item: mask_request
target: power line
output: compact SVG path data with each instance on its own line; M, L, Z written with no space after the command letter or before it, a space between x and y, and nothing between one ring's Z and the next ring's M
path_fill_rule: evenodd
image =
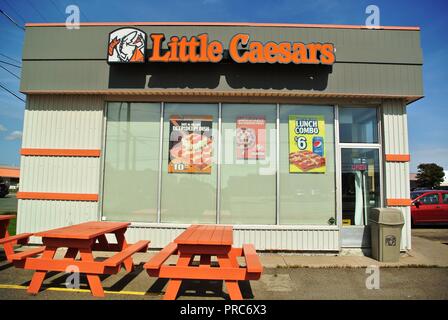
M0 85L1 89L2 88L9 93L14 96L18 99L22 101L23 102L25 102L25 100L20 97L13 92L8 89L1 84Z
M20 15L20 13L14 9L14 7L10 4L8 0L5 0L5 4L12 10L12 12L16 14L21 21L22 19L22 21L24 24L26 20L24 19L22 15Z
M30 5L38 14L44 21L48 22L48 21L41 13L34 5L32 2L33 1L28 0L27 1Z
M21 63L21 61L15 59L10 57L7 55L0 53L0 55L9 59L18 63Z
M3 66L1 64L0 67L1 68L3 69L15 77L20 80L20 77L15 74Z
M62 13L62 14L65 18L65 13L61 10L60 9L53 0L50 0L50 1L58 12L58 13Z
M0 60L0 63L3 63L17 68L21 68L21 66L7 62L3 60Z
M25 29L21 26L12 18L1 9L0 8L0 13L2 14L16 26L22 30L24 31Z

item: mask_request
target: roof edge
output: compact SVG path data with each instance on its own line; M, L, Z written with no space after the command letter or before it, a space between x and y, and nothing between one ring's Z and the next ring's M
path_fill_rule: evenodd
M382 99L402 99L404 100L409 104L424 97L421 95L409 95L387 94L353 93L340 93L318 92L290 92L274 91L266 92L241 90L233 91L221 91L199 90L156 90L134 89L115 89L93 90L59 90L20 90L20 92L26 95L42 95L46 94L63 95L139 95L152 96L157 95L180 96L220 96L224 97L229 96L252 97L297 97L320 98L351 98Z
M233 26L256 27L274 27L305 28L317 28L340 29L351 29L384 30L396 30L419 31L421 27L415 26L377 26L355 25L322 24L305 24L283 23L272 23L238 22L84 22L79 24L82 26ZM64 27L66 23L26 23L24 27Z

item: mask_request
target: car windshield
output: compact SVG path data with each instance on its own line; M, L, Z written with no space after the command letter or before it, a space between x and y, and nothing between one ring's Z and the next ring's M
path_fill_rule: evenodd
M418 197L424 193L425 192L412 192L411 194L411 198L414 199Z

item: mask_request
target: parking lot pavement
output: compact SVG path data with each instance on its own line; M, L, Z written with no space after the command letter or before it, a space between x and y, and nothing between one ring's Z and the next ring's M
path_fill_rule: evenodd
M418 227L413 228L412 231L412 236L414 236L436 241L443 243L448 244L448 226L444 226Z
M265 270L259 281L239 282L244 298L249 299L299 299L351 299L448 299L448 268L379 268L379 289L367 289L366 280L369 275L364 268L270 268ZM103 299L92 297L88 291L86 278L81 276L81 288L84 292L71 292L65 287L66 275L59 273L51 273L44 283L44 290L35 296L27 294L26 288L32 275L31 271L16 269L2 260L0 267L0 299L25 299L40 300L57 299L66 300ZM146 273L140 264L133 273L128 274L123 270L117 275L102 278L106 294L105 299L130 299L134 300L147 299L161 300L165 289L166 281L150 277ZM179 299L215 299L222 300L228 298L223 283L218 281L211 282L205 281L188 281L183 283Z

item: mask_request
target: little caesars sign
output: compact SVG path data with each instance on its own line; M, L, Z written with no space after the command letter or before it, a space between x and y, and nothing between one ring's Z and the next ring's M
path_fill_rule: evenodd
M135 28L121 28L110 33L108 45L108 63L142 63L146 61L153 62L186 62L195 63L199 62L218 63L223 59L224 47L220 41L210 40L208 34L202 34L188 38L184 36L172 36L166 44L168 49L162 50L162 46L167 40L164 34L154 33L149 36L152 46L151 54L145 55L147 38L144 32ZM332 65L335 61L334 45L329 43L275 42L271 41L264 43L252 40L248 34L238 33L232 37L228 45L229 57L237 63L246 63L317 64Z

